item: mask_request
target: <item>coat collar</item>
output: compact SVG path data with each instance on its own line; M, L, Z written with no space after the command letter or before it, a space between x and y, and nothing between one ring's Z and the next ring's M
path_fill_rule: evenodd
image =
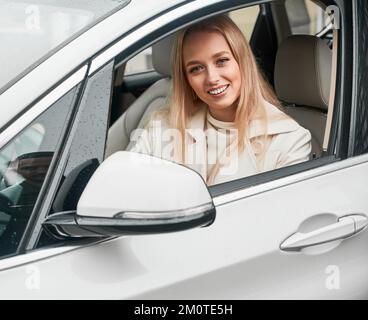
M299 124L277 108L277 107L265 101L264 104L268 120L266 131L266 135L274 135L282 133L292 132L300 128ZM201 131L199 130L204 130L204 126L206 117L207 108L205 105L201 105L198 111L188 120L187 129L187 133L193 138L197 141L197 136ZM260 120L254 120L250 122L249 133L249 139L259 136L264 135L264 129Z

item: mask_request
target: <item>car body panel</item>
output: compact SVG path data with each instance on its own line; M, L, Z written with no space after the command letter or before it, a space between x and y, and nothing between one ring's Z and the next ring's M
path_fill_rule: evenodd
M97 298L120 299L258 299L347 299L368 297L368 255L365 244L368 240L367 229L343 241L333 248L321 253L316 250L303 253L289 253L280 251L279 246L283 240L298 229L299 224L309 217L328 212L339 217L347 214L367 212L368 204L364 195L363 178L361 172L368 172L368 163L363 163L328 174L218 206L216 221L209 227L168 234L120 237L91 246L74 250L36 262L2 271L0 275L0 283L6 287L11 286L13 290L0 292L0 299L19 298L51 298L74 299L78 298L93 299ZM316 182L319 186L319 193L315 193ZM340 182L343 178L346 183L345 189ZM361 186L355 181L363 181ZM336 275L335 282L330 279Z

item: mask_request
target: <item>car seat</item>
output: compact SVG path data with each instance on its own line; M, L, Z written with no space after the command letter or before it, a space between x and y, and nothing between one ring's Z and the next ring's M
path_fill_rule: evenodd
M299 123L300 125L309 130L312 136L312 157L319 157L322 153L322 148L327 116L329 97L332 60L332 52L327 43L323 40L315 36L305 35L294 35L285 39L281 44L277 53L275 65L275 91L277 96L283 103L283 111Z

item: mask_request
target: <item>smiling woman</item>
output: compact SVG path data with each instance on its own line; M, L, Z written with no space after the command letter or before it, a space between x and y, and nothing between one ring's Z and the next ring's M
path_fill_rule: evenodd
M135 144L131 151L144 153L174 161L187 166L198 172L209 185L221 183L308 160L311 152L311 134L278 109L279 102L258 69L255 59L247 42L238 27L227 16L217 16L195 24L181 31L177 36L172 58L173 88L167 103L167 107L153 114L145 129L134 135Z

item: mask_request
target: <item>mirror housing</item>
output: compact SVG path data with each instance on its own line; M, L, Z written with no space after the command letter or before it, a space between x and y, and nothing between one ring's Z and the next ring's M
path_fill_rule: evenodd
M51 215L43 223L44 227L54 235L73 237L98 237L160 233L178 231L209 225L214 222L216 211L206 184L198 173L182 165L176 163L142 154L124 151L120 151L107 158L97 169L90 179L79 200L76 211L63 212Z

